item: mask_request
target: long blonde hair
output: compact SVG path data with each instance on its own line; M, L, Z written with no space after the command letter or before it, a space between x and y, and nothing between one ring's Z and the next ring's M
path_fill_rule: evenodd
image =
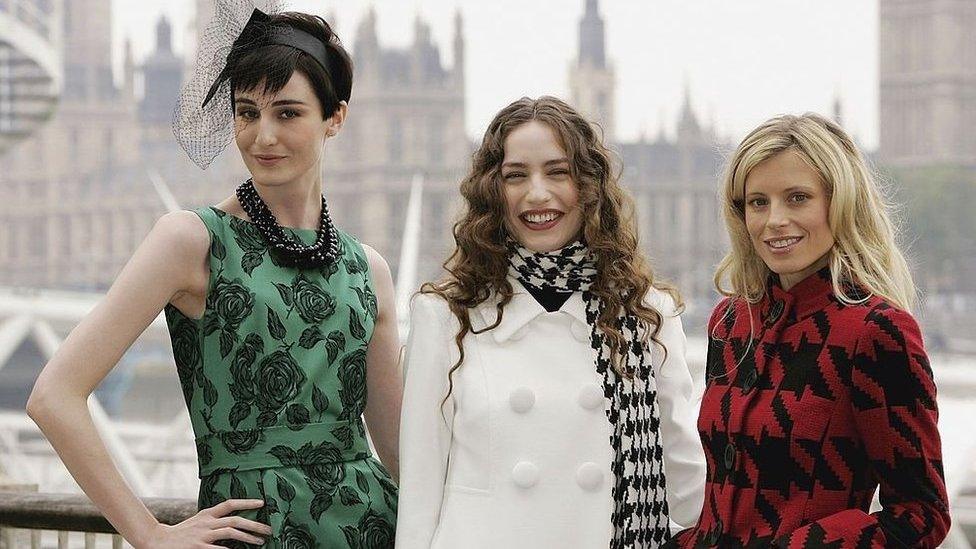
M596 258L597 275L590 291L605 303L604 311L596 322L608 339L615 368L627 345L615 322L621 309L638 318L645 328L644 335L660 345L656 337L663 322L663 313L644 303L645 294L653 287L669 293L679 311L682 303L676 289L655 279L651 268L639 247L633 201L625 189L619 185L611 155L590 123L564 101L544 95L538 99L522 98L503 108L490 123L480 146L473 156L471 170L460 184L465 209L453 229L456 247L444 265L449 274L440 282L424 284L419 291L438 295L445 299L462 326L454 339L461 356L449 372L449 394L453 386L453 374L464 360L463 338L473 330L468 311L493 295L500 296L495 323L483 331L496 328L501 321L504 306L512 299L513 289L508 279L508 253L505 245L506 233L503 223L505 216L501 171L506 137L516 128L531 121L538 121L552 128L569 159L570 172L579 189L579 205L583 213L583 238Z
M835 243L827 255L834 293L841 301L849 304L863 302L866 298L863 292L883 298L898 308L909 311L917 302L916 289L906 261L896 242L896 232L889 215L891 207L862 155L849 135L836 123L818 114L806 113L800 116L785 115L769 119L745 137L728 162L720 188L720 202L732 247L721 262L714 277L715 286L722 295L741 297L752 303L764 298L770 270L756 253L746 228L744 210L745 182L752 169L772 157L785 151L793 151L818 173L830 200L828 221Z

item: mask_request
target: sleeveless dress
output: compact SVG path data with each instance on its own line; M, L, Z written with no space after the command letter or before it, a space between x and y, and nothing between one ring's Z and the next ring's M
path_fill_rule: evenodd
M310 548L319 547L384 548L393 547L398 490L383 466L371 454L361 417L366 403L366 351L377 315L377 303L364 250L358 242L340 229L340 255L335 263L316 270L278 266L255 225L213 207L195 210L210 232L210 279L203 318L191 319L171 305L165 309L177 370L195 434L201 482L198 503L201 509L231 498L263 498L265 507L239 514L272 526L273 532L264 547ZM285 229L310 244L316 231ZM235 541L223 541L228 547L254 547Z

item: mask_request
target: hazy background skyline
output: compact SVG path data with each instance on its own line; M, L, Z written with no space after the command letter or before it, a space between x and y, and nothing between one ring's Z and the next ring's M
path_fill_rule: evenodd
M878 145L878 1L804 0L753 0L749 2L658 0L651 1L601 0L598 6L606 24L607 54L616 71L617 135L619 140L654 139L662 129L672 136L687 84L693 109L705 125L714 123L721 138L734 142L765 119L781 113L811 110L831 114L835 97L841 100L845 127L870 151ZM286 3L289 9L336 16L338 36L352 50L358 24L371 7L376 10L380 45L400 47L412 43L417 16L430 25L432 36L446 65L453 65L451 48L456 10L462 13L466 52L466 132L478 140L494 113L517 97L550 94L568 98L567 71L578 50L578 25L586 0L483 1L471 0L346 0L342 1L294 0ZM160 15L166 15L173 25L175 53L183 54L189 45L189 31L194 13L193 0L143 0L139 2L113 1L113 50L118 72L125 38L131 38L135 62L140 63L154 49L154 27Z
M707 317L718 298L711 275L728 246L716 187L725 155L748 130L778 113L814 110L833 117L834 99L841 98L843 122L870 154L897 211L895 219L922 299L915 312L939 389L939 425L956 537L945 549L976 548L976 388L976 149L976 0L748 0L598 0L599 15L585 11L588 0L294 0L290 8L335 17L338 32L361 63L353 93L352 114L325 157L326 193L335 224L385 257L404 297L443 274L439 268L455 245L450 229L459 205L458 182L469 169L472 148L493 114L521 95L557 94L597 119L615 121L615 145L624 169L620 180L634 198L642 252L651 257L657 275L677 285L688 305L682 315L689 366L702 373L707 359ZM0 484L35 485L44 495L81 491L24 410L33 383L62 340L101 298L157 220L168 211L220 203L249 175L233 144L204 172L191 162L174 139L169 122L186 66L172 55L188 58L196 4L215 0L0 0L0 41L9 45L0 55L0 217L0 441ZM196 448L165 325L161 317L136 342L91 399L101 431L111 437L114 456L139 495L195 499L198 480ZM357 28L373 7L379 44L355 50ZM453 68L456 12L463 15L464 75ZM422 179L421 215L408 220L406 204ZM430 28L430 42L413 44L417 16ZM121 70L125 38L133 42L133 70ZM603 66L602 46L617 72L613 85ZM685 88L690 88L692 114L683 112ZM143 77L150 82L145 95L134 93ZM115 56L115 86L105 64ZM148 61L158 36L163 44ZM410 333L404 313L401 336ZM156 29L161 14L170 26ZM589 45L581 57L578 39ZM17 42L36 32L36 41Z

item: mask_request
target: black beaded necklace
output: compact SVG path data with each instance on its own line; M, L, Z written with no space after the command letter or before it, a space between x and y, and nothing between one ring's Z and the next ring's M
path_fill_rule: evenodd
M273 214L259 195L251 179L249 179L236 188L236 195L244 211L256 226L278 261L284 266L302 268L318 268L334 262L339 254L339 246L338 235L329 215L324 195L322 199L320 220L315 242L310 245L306 245L296 238L285 233Z

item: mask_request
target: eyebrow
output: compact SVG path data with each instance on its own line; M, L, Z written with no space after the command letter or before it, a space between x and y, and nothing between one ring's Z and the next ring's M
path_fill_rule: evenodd
M553 159L546 162L542 165L545 167L562 164L568 164L569 162L567 158L560 158L558 159ZM522 168L527 167L527 164L520 162L507 162L502 164L502 168Z
M307 104L299 100L291 99L284 99L275 101L271 105L272 107L294 105L305 105ZM241 98L237 98L235 101L240 104L244 104L253 106L257 106L257 103L249 98L243 97Z
M789 193L799 191L804 191L811 192L813 189L813 187L806 185L794 185L783 190L782 193L786 194ZM754 191L746 194L746 196L761 195L765 195L768 193Z

